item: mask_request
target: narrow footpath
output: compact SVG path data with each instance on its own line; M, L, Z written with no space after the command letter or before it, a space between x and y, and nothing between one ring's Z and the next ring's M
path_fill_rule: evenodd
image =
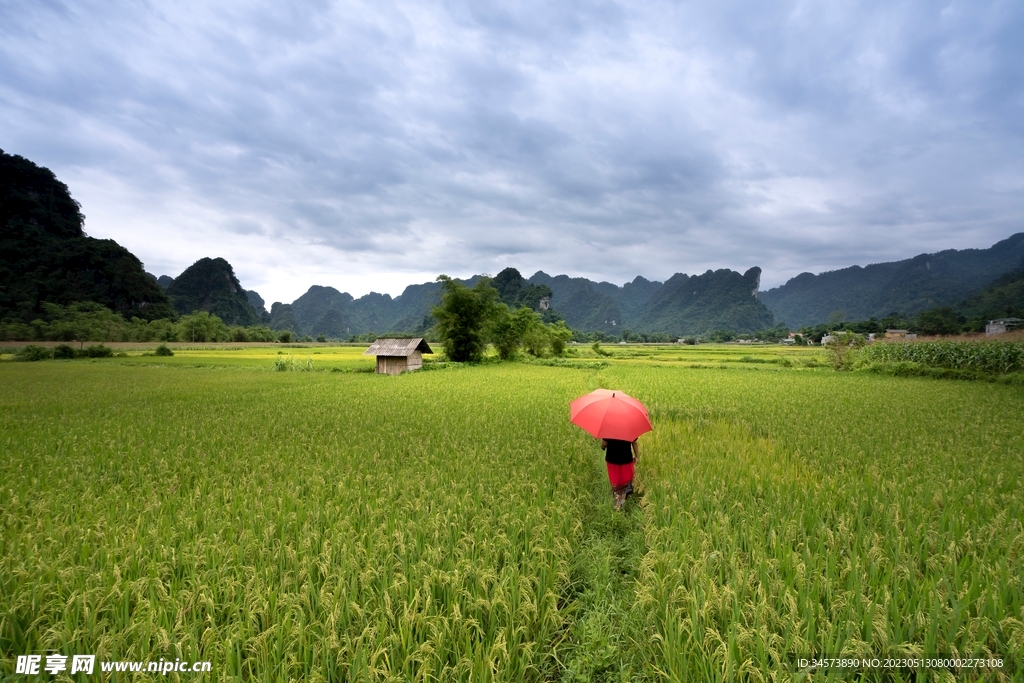
M584 681L595 682L626 681L637 682L651 680L644 664L649 650L642 615L636 608L636 584L645 550L643 525L642 492L630 496L623 511L615 511L603 461L595 461L591 500L583 520L584 536L576 554L571 575L576 597L576 610L568 637L568 647L561 660L560 681Z

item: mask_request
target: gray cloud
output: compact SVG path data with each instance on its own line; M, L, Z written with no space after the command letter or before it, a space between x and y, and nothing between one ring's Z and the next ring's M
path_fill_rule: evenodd
M987 246L1024 226L1024 9L1010 2L738 3L580 3L391 2L228 3L181 5L122 3L9 3L0 6L0 147L52 168L84 205L89 233L122 241L154 270L175 274L201 256L224 256L269 300L294 298L312 284L331 284L352 292L391 291L443 272L460 276L512 266L619 281L761 265L766 287L799 273L907 257L926 250Z

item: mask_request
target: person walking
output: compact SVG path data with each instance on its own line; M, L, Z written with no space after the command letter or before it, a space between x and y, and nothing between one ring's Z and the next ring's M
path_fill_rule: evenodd
M605 452L605 458L609 480L612 488L615 510L622 510L627 496L633 491L632 485L636 463L639 457L638 436L653 430L647 408L640 401L618 390L597 389L570 402L570 422L582 428L600 441L601 447Z
M638 440L628 441L616 439L601 439L601 447L605 452L605 458L608 475L612 491L615 510L621 510L625 503L626 498L633 490L632 484L639 455Z

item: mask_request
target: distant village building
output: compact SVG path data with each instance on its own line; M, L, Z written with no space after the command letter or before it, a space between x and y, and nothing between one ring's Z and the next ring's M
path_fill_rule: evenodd
M434 353L427 343L421 338L400 339L392 338L382 338L377 340L365 351L363 355L376 355L376 374L398 375L403 372L419 370L422 366L422 353Z
M1024 319L1016 318L1003 318L989 321L985 330L987 335L1000 334L1006 333L1007 331L1019 328L1024 324Z
M908 330L896 329L886 329L885 334L885 339L900 339L907 338L908 334Z

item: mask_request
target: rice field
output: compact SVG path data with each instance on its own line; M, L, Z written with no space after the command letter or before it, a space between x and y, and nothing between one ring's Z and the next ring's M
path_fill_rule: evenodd
M211 673L156 676L173 680L332 681L518 681L833 680L825 670L800 671L801 656L1002 658L1002 668L963 670L935 667L864 669L838 676L869 680L1021 680L1024 645L1024 390L1016 386L835 372L819 367L815 350L779 347L609 347L601 357L588 347L575 348L578 367L508 364L439 368L398 377L374 376L361 348L180 349L169 359L128 351L124 358L0 364L0 439L0 677L12 676L18 654L93 653L99 659L212 661ZM642 438L637 495L622 514L613 512L601 455L592 438L568 423L568 401L599 386L621 388L647 403L656 430ZM276 372L278 355L312 360L314 372Z

